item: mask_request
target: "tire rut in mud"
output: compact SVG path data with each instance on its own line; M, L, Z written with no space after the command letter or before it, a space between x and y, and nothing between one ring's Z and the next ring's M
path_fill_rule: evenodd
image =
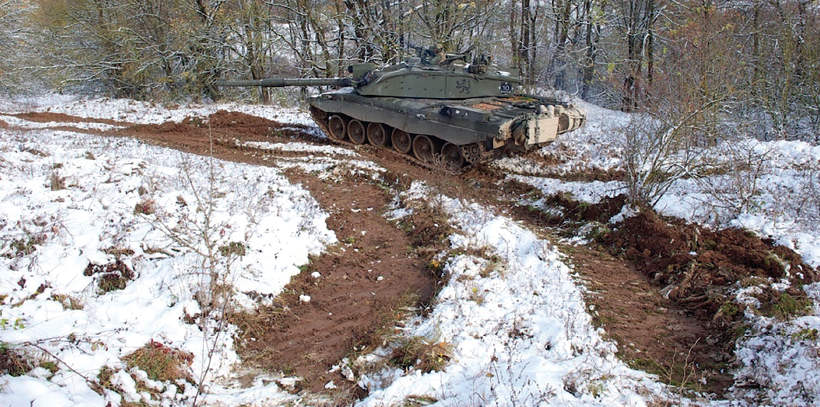
M303 378L302 387L313 392L322 392L326 383L333 381L338 387L333 393L347 392L354 398L362 394L356 385L346 381L338 372L328 373L331 366L353 353L355 347L366 347L383 332L392 332L395 313L405 307L414 307L430 301L435 285L434 275L425 268L425 259L408 252L412 245L410 238L382 215L393 197L369 180L352 178L336 182L326 182L296 171L287 171L291 180L302 184L330 215L326 223L336 234L341 243L313 259L286 287L273 306L260 308L257 312L240 314L232 317L240 328L240 354L244 362L266 369L286 372Z

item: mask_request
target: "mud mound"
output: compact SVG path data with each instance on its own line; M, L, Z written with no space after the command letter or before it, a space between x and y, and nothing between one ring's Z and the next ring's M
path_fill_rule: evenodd
M284 124L277 121L265 119L259 117L237 112L229 112L221 110L209 116L206 123L191 123L186 119L187 124L196 124L200 127L208 127L228 130L232 133L237 133L245 137L269 137L287 139L292 139L297 137L310 140L315 138L309 131L310 127L299 124Z
M667 221L653 213L644 211L626 220L613 232L603 235L600 240L628 259L654 283L662 287L669 299L685 306L688 310L702 318L715 319L721 307L730 302L730 290L738 284L770 278L774 280L788 279L794 288L817 280L816 270L804 263L798 254L783 246L773 246L773 242L760 239L750 232L734 228L714 231L678 220ZM802 290L795 288L788 291L791 296L805 297Z
M558 206L564 208L566 218L579 221L595 221L603 223L607 223L613 216L619 213L626 202L626 195L622 194L611 198L606 198L596 204L591 204L577 201L565 194L556 194L546 198L547 205Z
M181 134L193 132L200 133L200 131L197 131L193 125L189 123L166 122L161 124L151 124L134 126L134 129L141 131L155 134L170 133L179 133Z
M594 222L606 223L615 215L619 213L626 202L626 196L622 194L611 198L606 198L596 204L592 204L575 200L569 194L559 193L543 197L546 207L561 208L561 213L545 211L532 207L517 206L513 208L517 216L539 225L552 226L558 226L567 221L584 222ZM510 188L511 192L515 193L519 196L531 196L537 198L542 197L538 189L527 184L515 181L508 181L506 185Z
M206 118L198 117L189 117L180 122L168 122L157 124L136 125L118 132L124 135L131 135L135 133L139 137L174 144L180 142L190 143L191 140L207 141L211 136L215 139L253 141L291 141L298 138L302 141L316 139L308 132L309 126L286 124L237 112L218 111ZM229 143L228 147L233 147L233 143Z

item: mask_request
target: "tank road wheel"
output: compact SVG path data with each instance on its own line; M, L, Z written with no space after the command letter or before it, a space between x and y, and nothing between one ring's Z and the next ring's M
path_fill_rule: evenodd
M371 145L382 147L387 145L387 134L385 129L383 125L379 123L370 123L367 127L367 137Z
M464 158L468 163L473 164L479 163L481 161L483 149L482 146L477 143L472 144L464 145L460 147L460 149Z
M366 140L365 128L361 121L354 119L348 123L347 130L347 134L351 141L356 144L364 144Z
M413 141L413 152L416 158L425 163L430 164L434 163L434 152L433 143L429 137L425 135L416 135Z
M451 143L446 143L442 148L441 152L443 159L443 165L448 169L453 170L457 170L461 168L464 164L464 158L461 153L461 149L457 146Z
M346 128L345 121L341 116L337 115L331 115L328 121L328 125L329 135L332 139L337 140L345 140L345 132Z
M398 129L394 129L391 137L391 141L394 149L399 152L405 154L409 153L412 147L412 140L411 136L407 133L403 131Z

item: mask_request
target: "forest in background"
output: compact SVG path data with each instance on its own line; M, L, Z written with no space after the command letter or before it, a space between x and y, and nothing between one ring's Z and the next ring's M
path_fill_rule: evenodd
M477 0L469 1L407 0L0 0L0 93L27 93L51 90L163 101L213 100L241 96L269 104L279 91L255 89L225 96L212 82L223 77L256 79L274 75L331 77L343 75L346 65L357 62L393 63L416 53L412 46L439 47L448 52L492 55L497 65L519 71L529 87L553 88L609 108L644 111L673 123L698 123L698 138L713 139L719 134L741 132L765 139L800 139L818 142L820 127L820 5L817 0Z

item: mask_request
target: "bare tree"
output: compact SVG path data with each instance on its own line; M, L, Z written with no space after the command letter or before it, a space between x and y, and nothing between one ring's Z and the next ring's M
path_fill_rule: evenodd
M27 44L27 26L26 22L33 9L28 2L21 0L0 0L0 52L4 57L0 58L0 91L10 91L17 87L22 78L19 71L19 67L25 59L33 56Z

